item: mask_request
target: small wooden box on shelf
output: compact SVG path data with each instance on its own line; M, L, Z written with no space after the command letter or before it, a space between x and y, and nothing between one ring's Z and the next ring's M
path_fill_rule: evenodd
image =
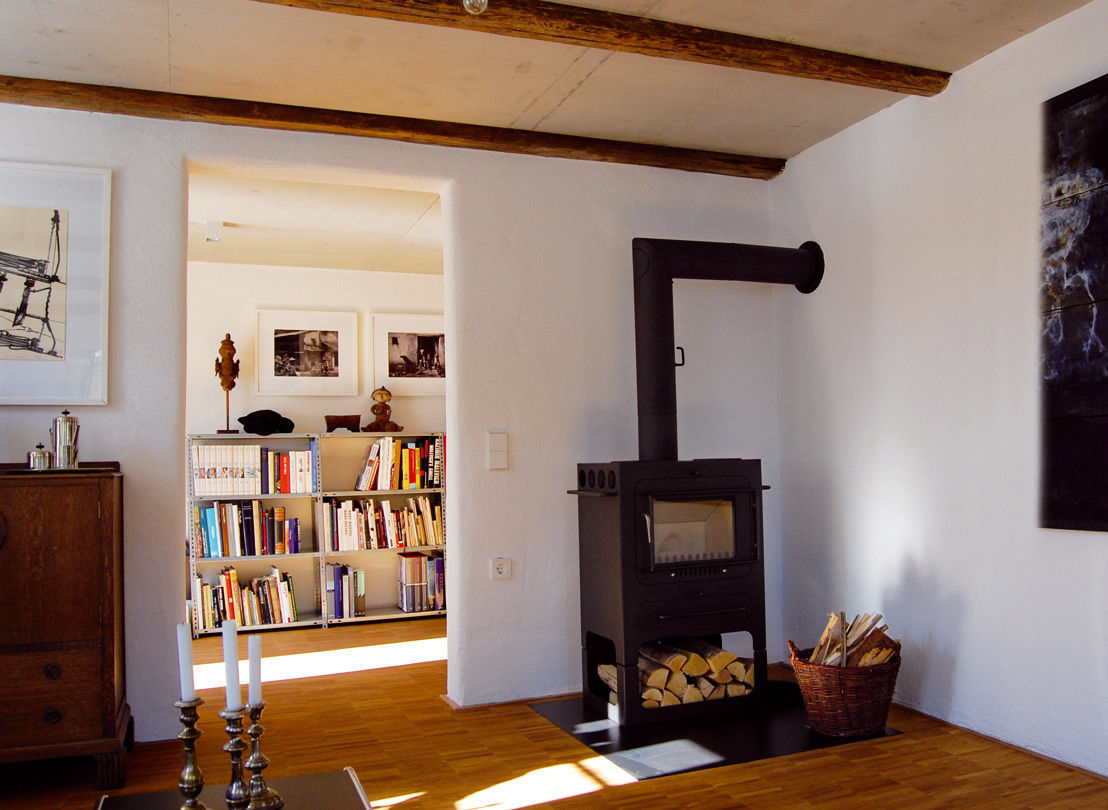
M440 433L336 433L273 434L269 436L209 434L188 436L189 484L188 511L192 622L195 635L216 633L223 617L234 616L243 628L274 629L411 617L412 611L403 609L396 589L398 553L422 553L443 571L445 552L445 436ZM422 615L445 614L444 577L440 572L437 599L424 599Z

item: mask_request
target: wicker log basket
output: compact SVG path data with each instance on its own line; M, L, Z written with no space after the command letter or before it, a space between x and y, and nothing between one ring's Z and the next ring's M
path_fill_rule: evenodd
M867 666L842 666L814 664L801 657L793 642L789 640L788 645L794 674L799 685L812 729L821 734L838 737L872 736L884 731L892 700L900 664L900 646L897 642L895 654L885 663Z

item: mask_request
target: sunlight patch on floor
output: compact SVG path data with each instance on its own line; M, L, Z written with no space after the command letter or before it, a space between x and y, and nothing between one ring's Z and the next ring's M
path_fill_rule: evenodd
M412 664L447 660L447 639L442 637L429 639L315 652L262 657L262 682L272 682L401 666ZM223 663L194 665L194 680L196 689L225 687L225 671ZM239 660L239 680L245 684L248 677L248 661Z
M670 773L707 767L723 763L725 759L721 755L690 740L680 739L621 751L614 755L640 766L644 766L660 773Z
M418 798L426 794L424 792L420 792L383 799L372 799L371 804L374 810L384 810L384 808L391 808L413 799Z
M607 786L634 783L635 778L603 757L593 757L575 764L570 763L537 769L511 780L497 784L467 796L455 803L456 810L513 810L596 792Z

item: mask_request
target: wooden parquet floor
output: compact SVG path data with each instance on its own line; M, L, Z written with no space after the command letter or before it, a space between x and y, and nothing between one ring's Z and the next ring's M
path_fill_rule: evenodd
M489 810L519 807L556 808L697 808L701 810L812 808L1001 808L1011 810L1054 808L1108 808L1108 780L895 707L890 722L902 735L772 759L623 784L597 765L595 754L521 703L455 711L445 702L446 662L432 662L265 684L264 750L272 762L266 776L292 776L354 766L375 808ZM89 760L73 760L0 766L0 808L92 810L98 797ZM265 634L263 644L265 656L437 637L445 634L445 620L436 619ZM138 743L129 758L126 793L172 789L182 764L179 742ZM199 760L209 783L226 782L226 755L220 750L225 738L215 713L224 701L221 688L200 692L208 703L201 709ZM219 638L196 641L196 663L220 661Z

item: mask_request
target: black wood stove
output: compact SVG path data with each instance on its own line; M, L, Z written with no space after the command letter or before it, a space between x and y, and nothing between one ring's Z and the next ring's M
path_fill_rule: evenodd
M797 249L671 240L634 239L634 263L639 442L640 460L577 465L579 529L583 690L585 705L613 716L622 725L634 725L746 708L763 702L766 695L766 648L761 461L748 459L677 460L676 393L672 282L679 278L790 283L805 293L814 291L822 279L823 259L819 246L810 241ZM720 645L723 633L748 632L753 640L755 687L747 696L645 709L639 697L638 650L645 643L695 637ZM597 675L598 664L615 664L619 688L617 705L609 707L609 689Z

